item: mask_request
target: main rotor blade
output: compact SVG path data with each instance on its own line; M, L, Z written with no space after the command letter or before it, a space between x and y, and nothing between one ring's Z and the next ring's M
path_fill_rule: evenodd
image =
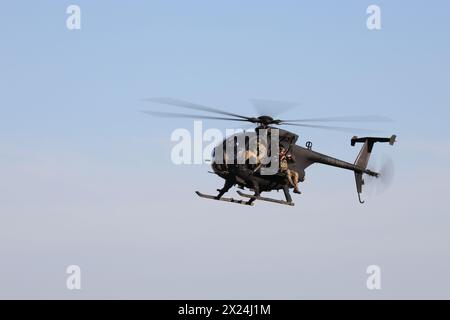
M372 130L359 128L339 127L332 126L312 125L306 124L288 123L284 123L284 122L280 124L283 125L287 125L304 127L321 129L337 131L354 133L355 132L365 132L369 133L380 132L377 130Z
M142 112L153 116L169 118L181 118L202 119L208 119L219 120L238 121L242 121L246 122L248 121L244 119L240 119L221 117L200 115L198 115L179 113L162 112L142 110Z
M250 120L251 118L214 108L198 104L176 99L164 97L160 97L158 98L149 98L144 100L158 103L163 104L175 106L189 109L209 112L219 114Z
M283 120L281 121L290 122L392 122L393 120L389 118L381 116L374 115L371 115L367 116L355 116L333 117L315 118L311 118L292 120Z
M274 117L291 109L295 107L299 106L299 103L291 102L287 102L272 100L254 99L249 100L258 113L258 116L265 116L263 115Z

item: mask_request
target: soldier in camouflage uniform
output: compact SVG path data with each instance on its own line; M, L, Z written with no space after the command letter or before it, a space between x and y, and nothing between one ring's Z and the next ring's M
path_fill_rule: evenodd
M294 187L294 193L300 194L301 193L298 188L298 186L299 174L294 170L289 169L288 164L288 162L295 162L295 161L292 155L287 153L284 147L280 148L279 158L280 172L286 175L290 184Z

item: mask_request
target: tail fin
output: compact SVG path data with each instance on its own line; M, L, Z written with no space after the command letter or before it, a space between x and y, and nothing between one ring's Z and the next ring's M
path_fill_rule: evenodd
M363 173L370 174L368 175L378 176L378 173L367 170L367 166L370 158L373 147L376 142L387 142L392 146L396 141L396 135L392 135L390 138L372 137L367 137L359 138L355 136L351 139L351 144L353 147L357 143L364 143L364 144L355 161L355 165L361 168L361 172L355 172L356 185L358 196L360 203L365 203L361 199L362 187L364 184Z

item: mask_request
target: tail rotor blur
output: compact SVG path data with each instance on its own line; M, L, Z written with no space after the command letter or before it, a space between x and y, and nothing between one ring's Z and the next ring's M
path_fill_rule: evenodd
M366 184L367 188L370 195L379 195L386 191L392 184L394 177L394 162L389 156L384 155L381 157L376 157L373 162L369 167L371 167L370 171L371 170L378 173L378 177L372 176L365 176Z

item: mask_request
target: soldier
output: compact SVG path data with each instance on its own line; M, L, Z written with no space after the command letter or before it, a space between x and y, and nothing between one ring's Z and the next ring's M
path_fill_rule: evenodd
M280 169L280 172L286 174L287 177L289 182L294 188L294 193L300 194L301 193L298 188L298 186L299 174L294 170L289 169L288 164L288 162L296 162L291 154L287 154L285 148L281 146L279 156Z

